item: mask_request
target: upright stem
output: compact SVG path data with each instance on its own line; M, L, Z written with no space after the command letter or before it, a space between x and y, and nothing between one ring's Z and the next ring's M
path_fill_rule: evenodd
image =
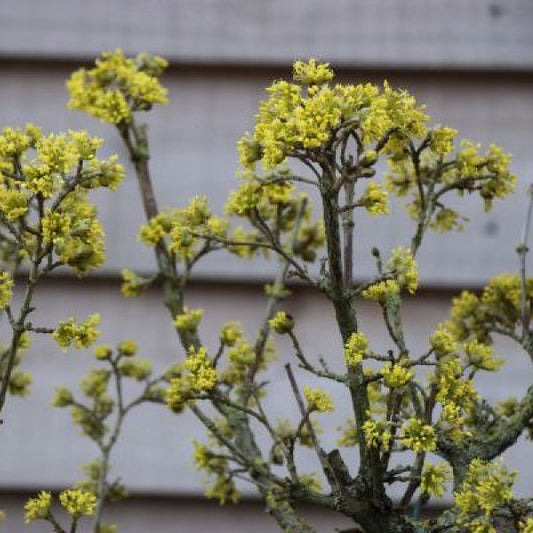
M336 318L343 344L347 342L352 333L357 331L357 318L351 291L353 260L353 215L351 211L346 211L343 215L345 232L344 241L344 266L347 271L343 271L343 266L339 220L338 194L335 189L335 179L328 167L324 166L322 179L324 186L322 198L329 268L329 283L331 299L335 310ZM370 488L376 498L384 492L382 481L378 449L366 446L363 428L369 408L369 401L362 366L348 367L349 387L355 419L359 446L360 461L359 474L364 480L370 484ZM347 189L348 196L353 195L353 190ZM350 281L350 286L345 285Z
M517 252L519 256L520 264L521 299L521 311L522 333L522 339L525 339L529 332L529 314L530 312L527 300L527 287L526 260L527 254L529 250L528 245L528 240L533 212L533 185L530 185L528 189L528 205L526 217L522 232L521 240L517 248Z

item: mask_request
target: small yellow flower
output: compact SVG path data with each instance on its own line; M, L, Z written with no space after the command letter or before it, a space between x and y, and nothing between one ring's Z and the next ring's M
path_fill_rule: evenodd
M60 503L72 517L78 518L82 516L91 516L95 512L97 501L95 494L80 490L70 490L70 489L62 492L59 496Z
M284 311L278 311L274 317L268 321L271 328L275 330L279 334L285 334L292 331L294 326L294 322L291 316Z
M27 524L35 520L44 519L47 517L50 511L52 503L52 496L50 492L45 491L41 491L37 497L29 499L24 506L25 512L25 523Z
M306 385L303 390L308 406L311 410L315 410L321 412L326 413L334 411L335 407L331 398L327 393L319 388L312 389Z
M345 345L344 354L346 363L350 366L354 366L360 363L363 359L368 348L369 344L366 335L362 333L353 332Z

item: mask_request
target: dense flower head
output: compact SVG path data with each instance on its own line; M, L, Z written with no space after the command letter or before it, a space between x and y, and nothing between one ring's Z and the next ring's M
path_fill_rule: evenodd
M387 268L395 277L400 288L405 288L412 295L418 287L419 282L417 265L411 251L407 248L403 246L398 246L392 250L390 258L387 264Z
M52 496L50 492L45 491L41 491L37 497L29 499L25 504L24 508L25 510L25 515L24 522L27 524L35 520L44 519L49 515L52 504Z
M436 127L431 131L429 136L431 149L437 154L441 156L445 156L451 153L454 147L454 140L458 133L455 129L443 126L441 127Z
M237 341L233 343L227 353L227 358L228 364L224 369L221 378L224 383L230 386L241 384L245 380L252 365L258 364L257 370L263 370L270 354L271 344L267 342L262 353L262 357L258 360L255 350L251 343L241 334Z
M429 496L442 497L446 489L446 486L451 477L451 472L448 464L441 464L437 465L426 463L424 466L421 476L421 486L420 484L421 491Z
M189 400L193 399L195 395L204 392L209 392L215 388L218 380L217 373L204 347L197 349L191 346L188 355L180 369L179 375L171 379L170 386L167 391L166 398L167 405L173 410L177 412L182 411Z
M472 435L465 428L467 416L471 413L479 396L471 379L463 377L465 369L458 356L450 356L440 359L434 379L437 391L436 400L443 406L438 426L452 441L459 442Z
M61 504L70 515L76 518L83 516L92 516L96 510L97 500L96 495L91 492L87 492L80 490L68 489L59 494L59 499Z
M446 327L459 341L476 340L483 344L492 344L491 328L512 332L521 318L522 286L518 276L506 273L492 277L479 296L469 291L464 291L457 297L452 300L452 306L449 319L446 323ZM533 299L533 278L527 278L525 285L525 300L528 306Z
M67 82L67 86L70 96L68 107L86 112L105 122L118 125L130 122L134 112L149 110L155 104L167 104L167 90L159 83L159 78L167 66L167 62L162 58L144 53L139 54L134 58L127 58L120 49L114 52L105 52L97 59L93 68L89 69L82 68L75 72Z
M10 276L8 272L4 271L0 271L0 309L5 309L9 304L11 300L12 296L12 290L14 283Z
M345 344L344 353L345 360L348 366L354 366L360 363L364 358L369 345L368 339L364 333L357 332L353 332Z
M299 151L317 153L331 142L338 128L344 123L352 122L365 146L382 141L388 150L396 151L412 136L416 138L424 136L428 117L409 92L393 90L386 82L382 89L372 84L346 85L331 83L335 76L328 64L321 64L313 59L307 62L297 61L294 65L294 82L276 81L267 90L268 98L260 104L254 135L247 134L238 144L241 163L248 168L254 168L257 162L261 161L264 168L273 168ZM386 134L391 138L387 143Z
M53 246L54 251L63 263L69 265L78 275L83 275L91 269L101 266L105 260L105 254L104 231L101 223L96 217L96 208L86 200L86 193L80 193L72 195L62 203L61 207L56 210L47 210L42 221L43 240L46 245Z
M108 345L106 344L102 344L104 345L99 345L94 348L94 354L96 359L101 360L106 360L110 359L113 353L113 352L112 348Z
M206 243L211 243L215 240L225 238L230 225L225 219L212 215L205 196L194 196L185 207L163 211L141 226L138 236L139 240L148 246L152 247L164 240L168 242L168 247L178 260L188 261L194 257ZM127 272L129 280L124 280L129 284L124 286L123 290L134 295L142 290L143 280L134 278L131 273Z
M411 381L414 376L414 370L401 361L398 363L386 362L380 370L387 388L398 388L404 386Z
M74 399L71 391L64 387L58 387L56 389L54 397L52 401L52 405L56 407L66 407L72 405Z
M53 337L62 349L66 350L71 345L78 349L90 347L96 340L101 333L95 328L100 322L101 318L99 314L91 314L85 321L78 324L73 317L65 321L61 321L53 333Z
M388 199L388 193L381 185L370 182L367 186L363 194L357 203L365 208L367 212L373 215L384 214L389 214Z
M464 344L464 349L470 364L476 368L488 371L494 371L499 369L503 363L503 359L494 359L492 347L486 344L481 343L474 339Z
M137 354L138 346L136 342L131 340L124 340L117 345L117 351L121 356L126 357L131 357Z
M234 346L243 336L243 332L240 323L233 321L224 324L220 331L219 336L221 343L225 346Z
M370 300L374 300L383 303L388 299L394 296L399 294L400 290L400 286L396 280L386 280L373 284L363 291L362 294L363 297Z
M501 461L486 462L480 459L474 459L470 464L464 480L459 490L454 493L455 504L459 510L458 523L473 532L480 531L495 532L492 521L492 515L496 508L503 506L509 502L513 496L512 488L517 472L509 472Z
M430 344L436 355L439 358L445 357L456 354L458 350L458 344L454 336L441 325L440 325L436 331L430 336Z
M269 321L269 326L275 331L279 334L284 334L289 332L293 329L294 325L294 321L291 316L284 311L278 311Z
M23 259L30 259L43 251L38 248L49 249L60 262L71 267L79 276L103 264L105 257L104 235L101 224L96 217L97 213L95 206L88 201L88 194L91 190L99 188L117 189L124 177L124 170L116 155L102 160L97 155L103 143L102 139L91 136L85 131L70 131L45 135L33 125L28 125L23 129L5 128L0 135L0 223L15 241L16 255ZM40 209L29 209L33 205Z
M370 417L363 423L363 430L367 446L372 447L380 447L385 450L389 450L392 439L392 435L390 425L388 421L380 419L375 419Z
M307 402L309 410L315 410L319 412L326 413L334 411L335 407L331 398L326 392L319 388L312 389L310 386L306 385L303 390L304 396Z
M417 418L410 418L402 425L400 438L402 443L409 449L418 452L424 451L429 452L435 450L436 446L436 434L435 429L433 426L426 424L421 420Z
M203 309L190 309L185 308L184 313L177 315L174 320L174 324L179 331L184 332L192 332L196 331L203 317L204 311Z
M18 370L14 370L11 375L8 386L10 395L23 397L27 396L30 392L30 386L33 381L33 376L29 373Z

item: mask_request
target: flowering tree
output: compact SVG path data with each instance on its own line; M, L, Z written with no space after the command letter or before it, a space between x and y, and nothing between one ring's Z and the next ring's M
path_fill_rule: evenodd
M500 335L514 339L533 360L533 334L530 328L533 280L526 277L525 261L529 218L518 251L522 263L519 275L498 275L478 294L464 292L452 302L450 316L429 338L424 353L416 353L406 342L402 320L402 300L418 290L417 254L429 229L441 232L460 230L465 219L449 205L450 195L479 195L487 208L513 191L516 179L509 171L510 156L493 144L484 152L470 140L455 144L456 130L429 125L430 117L409 93L385 86L337 84L328 64L295 62L292 82L275 81L260 106L254 131L238 141L241 169L239 187L229 195L225 216L214 216L205 197L196 197L184 206L160 212L152 184L148 130L138 116L168 99L159 79L167 64L163 59L143 54L127 59L120 51L101 55L93 68L79 70L69 79L70 105L116 127L133 162L146 217L138 238L154 250L156 275L146 280L125 269L122 291L125 296L139 296L152 282L158 285L182 346L179 362L155 378L149 362L137 357L135 343L96 347L95 356L102 366L91 371L81 384L84 401L65 388L58 389L54 404L71 408L73 420L101 451L98 459L86 467L87 480L58 496L71 518L70 529L63 527L53 513L53 496L45 491L26 503L26 520L47 519L56 532L75 531L80 516L93 515L94 533L112 533L116 528L101 521L104 502L124 496L124 487L110 479L110 458L126 414L145 401L161 403L177 413L189 409L209 433L207 444L195 443L195 464L212 478L207 494L223 503L236 503L240 497L236 480L250 481L283 532L316 531L298 509L304 503L339 512L368 533L469 531L473 533L492 532L502 525L510 531L533 532L533 503L513 497L513 474L497 458L533 426L533 387L522 397L491 406L475 389L478 373L497 371L502 361L493 354L493 337ZM50 328L30 323L34 287L50 270L66 264L81 276L104 261L102 231L87 192L98 187L116 188L124 173L115 158L102 161L95 156L101 141L81 132L44 136L32 126L24 131L6 129L0 139L0 217L4 266L0 280L0 304L12 329L12 340L0 359L2 409L7 393L24 394L31 379L17 369L29 333L51 333L61 347L86 348L97 339L97 314L80 323L70 319ZM197 330L205 311L186 307L186 287L194 268L206 255L222 250L249 260L262 253L279 261L278 275L266 288L266 318L251 338L236 321L228 321L220 331L218 347L204 345ZM344 350L326 361L304 352L298 338L298 319L282 310L292 276L330 301ZM371 250L376 262L376 276L364 282L354 276L355 238L355 217L387 215L389 195L406 199L408 212L415 222L412 241L383 255L377 246ZM335 411L327 392L305 384L310 374L344 389L354 416L343 428L338 445L357 449L359 460L353 465L336 449L326 449L320 439L319 418ZM283 363L287 386L301 414L297 420L273 420L264 401L269 389L266 370ZM360 299L370 300L383 311L383 333L391 347L384 353L375 350L357 324ZM423 522L420 515L432 497L442 497L450 484L455 504L435 519ZM11 302L14 270L25 266L19 281L27 290L21 308L15 312ZM318 472L307 472L297 457L300 446L315 450ZM280 364L275 358L274 337L285 335L291 348ZM137 379L141 387L137 397L124 398L122 380ZM319 198L318 215L313 215L306 189ZM384 183L375 179L380 160L388 164ZM241 219L243 225L232 229L231 218ZM389 496L393 485L400 499Z

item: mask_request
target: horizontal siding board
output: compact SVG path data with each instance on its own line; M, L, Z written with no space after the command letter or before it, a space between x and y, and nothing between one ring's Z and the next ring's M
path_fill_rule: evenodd
M492 140L514 153L513 169L519 176L519 194L496 204L493 213L484 214L479 199L462 199L457 205L472 220L463 233L444 235L429 235L420 256L423 279L427 285L479 285L496 272L516 269L515 247L525 213L524 189L531 178L533 135L533 94L531 81L526 77L512 77L508 80L490 76L441 78L436 83L430 75L398 75L390 77L392 84L409 87L427 107L436 120L458 128L462 135L486 143ZM181 205L196 194L207 194L215 212L222 212L226 193L237 185L235 143L242 132L252 127L258 100L272 77L264 73L231 74L215 71L177 71L168 75L164 82L169 86L171 102L168 107L155 110L150 116L151 126L152 164L156 190L163 208ZM111 128L79 113L69 112L64 108L67 97L63 84L70 70L57 66L40 69L4 65L0 70L2 93L0 104L1 126L22 124L32 120L47 129L86 128L109 139L105 149L109 152L117 151L126 159L116 135ZM143 219L133 171L129 168L127 179L118 193L101 192L97 197L107 234L109 261L101 273L113 275L126 266L145 272L151 272L154 264L151 252L136 241L137 229ZM386 251L395 245L408 242L414 227L399 203L394 205L394 213L387 217L370 218L365 215L358 216L356 273L360 277L370 277L375 270L369 251L374 244ZM219 252L200 263L197 274L204 278L260 280L272 275L276 266L263 261L251 264ZM361 80L360 76L345 73L344 78Z
M123 48L129 52L147 50L163 54L175 62L253 64L283 64L295 57L318 56L346 66L465 68L530 70L533 66L533 4L528 0L510 0L499 2L488 0L340 0L266 0L259 2L235 0L96 0L85 2L66 0L47 0L45 10L38 0L3 1L0 7L0 54L9 57L23 56L38 58L88 58L103 49Z

